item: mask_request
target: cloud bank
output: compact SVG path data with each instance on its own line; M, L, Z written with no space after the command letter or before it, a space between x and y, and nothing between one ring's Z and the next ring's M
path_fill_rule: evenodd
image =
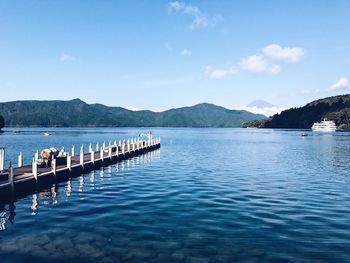
M297 47L283 47L279 45L275 44L270 44L260 49L258 53L243 58L238 62L236 67L224 68L220 68L214 69L208 65L205 71L209 78L214 79L221 79L228 76L236 75L240 71L246 71L254 73L259 73L276 74L280 73L284 64L295 64L299 63L302 59L305 52L303 48Z

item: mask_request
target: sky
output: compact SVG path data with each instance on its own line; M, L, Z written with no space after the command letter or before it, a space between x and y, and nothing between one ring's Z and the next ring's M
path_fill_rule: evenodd
M248 0L236 1L223 0L219 1L150 1L146 0L124 1L98 0L76 1L32 1L0 0L0 101L27 100L66 100L79 98L89 103L100 103L111 106L120 106L132 109L148 109L157 111L205 102L212 103L232 109L239 109L255 100L264 100L274 105L276 109L301 106L315 99L349 93L350 65L350 0L273 1Z

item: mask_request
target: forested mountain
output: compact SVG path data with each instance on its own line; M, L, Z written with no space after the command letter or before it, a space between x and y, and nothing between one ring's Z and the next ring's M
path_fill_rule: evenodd
M162 127L240 127L244 122L255 119L261 119L265 116L251 113L246 111L236 110L231 110L211 104L204 103L189 107L173 109L161 112L143 111L132 111L119 107L110 107L100 104L88 104L78 99L67 101L19 101L0 103L0 114L4 116L6 126L11 127L101 127L106 126L129 127L153 127L157 126Z
M277 114L268 119L257 121L253 121L243 124L244 127L278 128L311 128L314 122L322 121L325 118L329 120L334 120L339 128L350 128L350 94L342 95L330 97L313 101L300 108L293 108L283 111L279 114Z

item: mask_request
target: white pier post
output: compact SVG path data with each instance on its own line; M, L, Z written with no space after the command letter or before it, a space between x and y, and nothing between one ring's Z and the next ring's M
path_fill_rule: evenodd
M0 171L3 171L4 170L5 160L5 149L4 147L0 147Z
M125 154L125 145L123 143L122 148L122 154Z
M12 164L10 164L9 171L8 179L11 187L11 190L14 191L14 173L13 169Z
M118 145L120 148L121 146L121 140L119 140Z
M23 154L21 151L18 156L18 167L22 167L23 165Z
M96 151L99 151L99 143L97 143L96 146Z
M51 166L53 174L56 176L57 165L56 164L56 160L54 157L51 162Z
M104 141L103 144L102 148L105 149L106 147L106 143Z
M82 145L80 151L80 165L83 166L84 166L84 145Z
M89 147L89 153L93 152L92 146L90 142Z
M69 154L67 157L67 167L69 170L70 172L71 170L71 162L72 158Z
M100 158L102 161L103 163L104 159L104 150L102 147L100 150Z
M111 147L112 144L111 141L109 141L108 146L109 147Z
M36 181L38 180L38 172L37 163L35 159L35 156L32 161L32 173Z
M71 156L74 157L75 155L75 147L73 144L71 152Z
M39 158L39 153L38 149L35 153L35 160L38 160Z
M114 140L113 145L116 146L117 144L116 140Z
M92 151L90 154L90 159L93 164L95 163L95 152Z

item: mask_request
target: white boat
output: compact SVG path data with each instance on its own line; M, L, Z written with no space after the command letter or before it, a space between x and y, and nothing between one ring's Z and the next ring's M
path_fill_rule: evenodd
M45 136L49 136L52 135L48 132L45 132L44 135Z
M336 131L337 128L335 122L331 120L328 120L324 119L323 121L319 122L315 122L312 127L313 132L314 131L325 132L332 132Z

